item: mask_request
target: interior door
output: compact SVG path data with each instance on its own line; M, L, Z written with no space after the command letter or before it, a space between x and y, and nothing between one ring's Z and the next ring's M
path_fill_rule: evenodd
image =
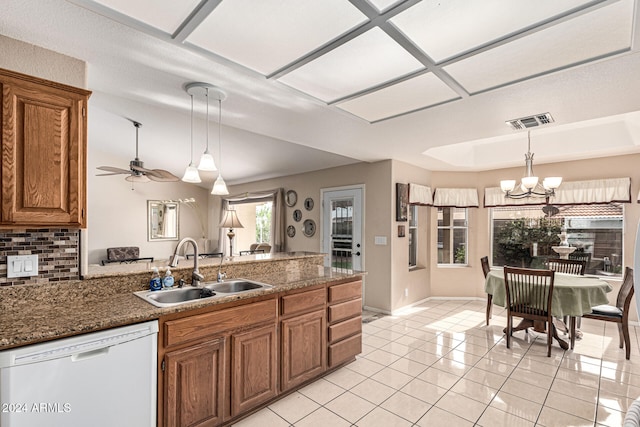
M338 271L363 270L364 245L362 243L362 209L363 187L357 187L334 190L323 190L322 209L322 248L323 252L331 255L325 261L325 266L330 267Z

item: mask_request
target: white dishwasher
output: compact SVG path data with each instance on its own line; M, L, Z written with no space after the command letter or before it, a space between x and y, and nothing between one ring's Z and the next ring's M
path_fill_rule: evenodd
M158 322L153 321L7 350L0 353L0 427L82 427L89 426L112 427L154 427L156 423L157 343Z

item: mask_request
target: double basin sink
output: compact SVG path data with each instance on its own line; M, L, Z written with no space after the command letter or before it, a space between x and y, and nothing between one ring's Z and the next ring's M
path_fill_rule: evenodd
M151 304L158 307L168 307L182 304L205 298L211 298L228 296L263 289L268 289L273 287L270 285L245 279L233 279L223 282L218 282L204 283L202 287L193 287L189 286L181 288L172 289L157 291L144 291L134 292L134 294Z

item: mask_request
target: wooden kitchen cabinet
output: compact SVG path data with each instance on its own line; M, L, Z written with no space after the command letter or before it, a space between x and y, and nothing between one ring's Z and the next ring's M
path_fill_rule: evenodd
M165 420L164 425L173 427L192 426L214 426L220 424L224 418L225 378L226 366L225 354L226 336L183 349L169 352L165 356Z
M323 373L326 368L326 318L325 314L326 298L326 292L325 287L318 289L286 295L281 298L281 337L282 341L281 386L282 392L291 389Z
M327 309L328 321L328 367L332 368L351 360L362 351L362 280L328 286L328 305Z
M0 208L0 226L59 226L86 227L86 151L87 129L87 101L92 92L9 71L0 69L0 86L2 90L2 129L1 138L2 160L2 172L0 177L2 189L2 202Z
M248 331L239 333L233 333L231 337L232 347L231 396L231 417L236 416L276 396L277 392L278 363L277 350L277 332L276 323L263 327L253 328Z

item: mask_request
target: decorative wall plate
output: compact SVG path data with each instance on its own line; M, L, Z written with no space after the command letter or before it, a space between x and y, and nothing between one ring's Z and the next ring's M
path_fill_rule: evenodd
M294 207L297 202L297 194L294 190L290 190L286 192L285 197L285 203L290 207Z
M287 228L287 236L291 238L292 238L295 236L296 232L296 230L294 226L293 225L289 225Z
M314 206L314 202L312 198L309 197L304 200L304 206L307 211L311 211L312 210Z
M297 222L299 222L302 218L302 214L301 210L297 209L293 212L293 219Z
M308 237L310 237L314 235L316 230L316 225L314 221L310 219L308 219L303 222L303 234Z

